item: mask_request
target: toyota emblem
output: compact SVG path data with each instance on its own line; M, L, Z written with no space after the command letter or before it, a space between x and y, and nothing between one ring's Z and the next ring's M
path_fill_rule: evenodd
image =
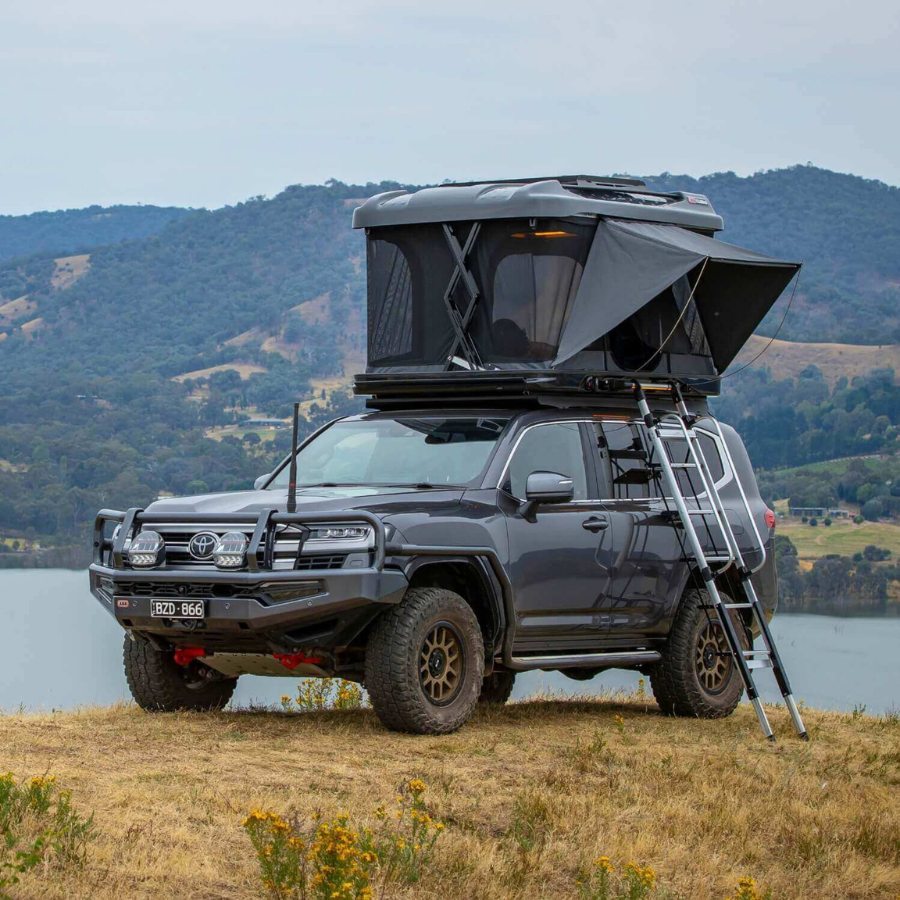
M199 560L205 560L210 558L218 541L218 535L211 532L201 532L194 535L189 542L188 549L191 556Z

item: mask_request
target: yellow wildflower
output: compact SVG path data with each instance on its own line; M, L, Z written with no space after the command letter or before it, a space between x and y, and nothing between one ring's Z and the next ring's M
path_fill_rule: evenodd
M34 776L29 779L29 783L31 787L42 788L46 786L54 784L56 780L55 776Z
M420 779L416 778L411 780L408 785L410 792L417 798L427 790L427 785Z
M613 867L608 856L601 856L594 861L594 865L599 871L607 873L613 873Z

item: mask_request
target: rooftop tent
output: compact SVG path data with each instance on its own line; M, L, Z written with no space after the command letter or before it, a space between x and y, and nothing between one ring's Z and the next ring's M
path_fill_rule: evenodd
M475 369L490 372L533 370L709 378L724 370L800 267L712 239L723 223L701 195L655 193L633 181L623 184L581 175L556 179L459 185L377 195L354 211L354 227L366 229L368 261L368 372L376 376Z
M688 335L691 355L709 356L718 373L724 371L799 269L800 264L778 260L671 225L610 219L599 221L579 291L568 316L553 367L565 366L604 335L612 334L669 290L676 301L683 328L666 342L666 349L674 351L677 341ZM645 342L650 351L645 362L651 363L672 328L661 330L659 340ZM683 307L691 298L695 308L686 311Z

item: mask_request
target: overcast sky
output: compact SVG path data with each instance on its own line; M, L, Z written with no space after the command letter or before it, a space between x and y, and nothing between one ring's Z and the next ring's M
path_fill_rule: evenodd
M697 175L731 169L742 174L804 162L900 184L900 8L896 0L740 2L729 0L571 0L567 2L383 0L377 3L330 0L0 0L0 213L136 202L214 207L332 177L352 183L388 179L415 182L560 173L675 172Z

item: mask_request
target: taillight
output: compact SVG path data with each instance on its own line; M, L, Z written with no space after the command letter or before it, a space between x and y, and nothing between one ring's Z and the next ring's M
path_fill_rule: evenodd
M772 510L767 508L765 512L765 520L767 527L771 530L775 529L776 525L776 518L775 514Z

